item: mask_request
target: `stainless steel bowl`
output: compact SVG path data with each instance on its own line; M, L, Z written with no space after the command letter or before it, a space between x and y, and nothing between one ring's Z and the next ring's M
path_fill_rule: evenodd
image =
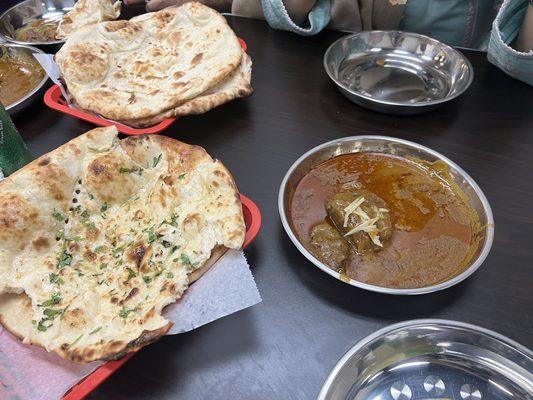
M0 37L9 42L19 44L37 46L48 51L55 51L59 49L65 40L58 40L47 42L26 42L15 40L15 30L35 20L43 18L46 19L59 19L64 14L71 10L76 0L25 0L4 12L0 17Z
M355 103L378 112L394 114L413 114L427 111L462 94L471 84L473 77L473 68L469 61L458 51L434 39L419 34L395 31L365 31L343 37L332 44L325 53L324 66L327 73L342 93L349 99Z
M409 295L422 294L441 290L457 284L467 278L479 268L487 256L492 245L494 233L494 221L490 206L484 194L472 178L456 164L442 155L426 147L416 143L396 138L381 136L355 136L330 141L310 150L303 155L290 167L281 184L278 197L278 206L282 224L290 239L305 257L323 271L336 278L351 285L368 290L382 293L400 295ZM377 286L350 279L329 268L310 253L299 240L289 220L290 200L297 184L311 168L321 162L336 156L357 152L370 152L388 154L404 157L412 157L430 162L441 160L449 167L450 176L469 199L472 207L478 213L481 224L484 228L481 244L477 254L469 266L462 272L446 281L429 286L411 289L399 289Z
M318 395L318 400L419 400L456 399L460 400L533 399L533 353L523 346L499 334L474 325L453 321L429 319L408 321L387 327L368 336L359 342L344 355L331 372Z
M45 72L43 79L29 92L19 100L6 107L7 112L11 115L20 112L36 100L41 99L46 88L45 84L48 82L48 76ZM7 43L0 43L0 51L2 52L6 51L15 56L18 54L23 53L31 57L35 53L45 54L37 48L27 45L23 45Z

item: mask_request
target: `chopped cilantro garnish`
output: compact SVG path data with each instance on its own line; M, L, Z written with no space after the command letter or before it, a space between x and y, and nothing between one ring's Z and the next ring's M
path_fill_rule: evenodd
M174 274L173 273L169 271L170 272L167 272L166 276L169 280L170 279L174 278Z
M135 308L127 310L123 307L119 312L119 316L122 318L127 318L130 313L135 311Z
M57 310L48 308L46 309L44 309L43 314L49 318L53 319L54 318L58 315L62 313L62 311L61 310Z
M66 238L65 234L63 230L60 230L56 235L57 238L60 239L67 241L68 241L67 236Z
M84 219L88 219L90 215L88 211L89 210L85 210L79 215Z
M105 247L106 246L103 245L96 247L94 251L97 253L100 253L104 251Z
M189 257L185 254L183 252L180 256L180 260L183 265L187 265L192 266L192 264Z
M108 205L107 202L104 202L100 209L100 210L102 213L106 211L108 209Z
M137 276L137 275L132 269L128 267L127 269L128 273L127 281L128 281L133 278Z
M94 199L94 195L90 193L88 193L88 195L89 199L93 200Z
M57 221L61 222L65 220L64 216L58 211L54 209L53 216Z
M178 245L174 246L171 249L169 254L172 255L175 251L179 249L181 247Z
M71 265L72 261L72 256L71 254L67 252L66 248L64 248L60 254L59 259L57 264L57 268L60 269L66 266L67 265Z
M68 345L68 348L70 348L74 346L83 336L83 334L80 334L73 342Z
M136 172L140 175L142 175L143 170L144 169L135 167L131 168L121 167L120 166L119 171L121 174L128 173L132 173Z
M178 178L179 179L181 180L182 178L183 180L186 175L186 173L183 173L179 175Z
M60 293L53 293L50 299L42 303L41 306L46 307L48 307L60 303L62 299Z
M163 247L168 248L172 246L172 243L168 241L164 240L162 242Z
M104 263L100 264L99 268L101 269L105 269L106 268L108 264L107 263Z
M154 230L155 230L155 225L152 226L152 227L144 229L143 232L147 233L148 237L148 243L152 243L162 236L161 234L156 234Z
M124 251L125 246L121 246L112 250L113 256L115 258L120 258L122 254Z
M63 279L57 274L53 273L50 273L49 275L49 279L50 283L55 284L56 284L60 285L64 283Z
M176 214L172 214L171 219L169 223L169 225L176 227L178 227L178 225L177 221L178 215Z
M90 335L94 334L98 332L103 328L101 327L99 327L95 329L89 333Z
M147 284L149 284L152 280L152 278L148 276L143 276L143 281Z
M39 321L37 328L39 331L44 332L53 324L45 325L45 323L47 320L42 319L44 320Z
M159 154L159 156L153 158L153 167L156 167L160 161L162 156L162 154Z

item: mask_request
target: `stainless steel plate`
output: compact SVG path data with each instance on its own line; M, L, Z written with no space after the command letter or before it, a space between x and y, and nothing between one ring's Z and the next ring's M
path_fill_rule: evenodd
M395 31L366 31L347 36L338 40L329 47L324 56L324 66L329 76L347 98L358 104L377 111L396 114L412 114L429 110L442 103L457 97L469 87L473 78L473 70L469 61L458 51L434 39L419 34Z
M64 40L59 40L47 42L26 42L15 40L15 30L37 19L47 19L51 20L60 19L62 15L71 10L75 3L75 0L25 0L6 11L0 17L0 36L5 40L12 43L37 46L49 51L56 50L64 43Z
M318 395L318 400L421 400L452 399L456 400L533 399L533 353L523 346L497 333L466 323L443 320L413 320L387 327L363 339L345 354L331 372Z
M413 142L390 137L365 135L342 138L325 143L310 150L295 161L286 174L281 184L278 197L278 205L281 221L290 239L305 257L323 271L348 284L372 291L390 294L409 295L428 293L444 289L454 285L467 278L479 268L487 256L492 245L494 233L494 222L491 208L484 194L472 178L461 168L451 160L431 149ZM336 156L358 152L369 152L389 154L407 158L414 158L431 162L440 160L448 166L451 177L457 185L469 199L472 207L478 214L481 226L484 226L480 248L471 263L463 272L443 282L429 286L410 289L399 289L383 287L369 284L342 276L312 255L299 240L289 220L290 201L296 186L312 167L323 161Z

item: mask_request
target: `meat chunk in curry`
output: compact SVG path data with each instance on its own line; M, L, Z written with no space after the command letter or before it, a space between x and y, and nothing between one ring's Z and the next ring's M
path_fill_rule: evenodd
M344 239L337 229L336 229L327 222L324 222L314 226L311 230L311 243L310 241L311 252L322 262L338 272L343 270L345 261L349 258L350 250L348 242Z
M370 191L364 190L359 191L343 192L336 193L328 199L326 203L326 210L329 218L340 233L352 243L358 253L366 253L378 251L390 240L393 229L388 207L384 200Z

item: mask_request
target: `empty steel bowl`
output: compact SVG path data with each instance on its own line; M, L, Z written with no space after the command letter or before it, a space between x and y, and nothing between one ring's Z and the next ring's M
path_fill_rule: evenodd
M310 150L303 155L290 167L281 184L278 197L278 205L280 217L284 228L292 242L305 257L324 272L348 284L371 291L399 295L410 295L421 294L438 291L454 285L464 280L480 267L487 256L492 245L494 233L494 221L490 206L485 196L479 187L469 175L455 163L442 155L426 147L416 143L396 138L381 136L364 136L344 137L323 144ZM290 221L290 202L295 189L301 179L316 165L333 157L358 152L368 152L388 154L432 162L439 160L443 162L448 166L450 177L464 193L469 200L472 207L478 214L480 225L484 228L480 235L480 244L477 252L468 266L460 273L443 282L424 287L405 289L382 287L354 280L333 270L316 258L300 241Z
M25 0L9 9L0 16L0 37L9 42L17 44L30 45L39 47L47 51L55 51L59 49L65 40L43 41L20 41L15 38L15 31L31 22L39 19L54 20L58 20L66 13L71 10L75 3L75 0Z
M473 77L473 68L469 61L458 51L434 39L419 34L395 31L365 31L343 37L332 44L325 53L324 64L327 73L342 93L349 99L355 103L378 112L394 114L414 114L429 110L462 94L471 84Z
M441 400L449 399L468 400L480 400L531 399L533 394L533 354L529 349L501 335L483 328L461 322L442 320L413 320L390 326L372 334L360 341L345 354L330 373L318 396L318 400Z
M44 77L36 84L37 85L17 101L5 107L7 112L12 115L23 110L35 101L42 98L43 95L46 88L46 84L48 80L48 75L44 72ZM6 43L0 43L0 54L7 52L11 55L16 57L18 53L26 56L33 57L34 52L35 53L45 54L39 49L31 46Z

